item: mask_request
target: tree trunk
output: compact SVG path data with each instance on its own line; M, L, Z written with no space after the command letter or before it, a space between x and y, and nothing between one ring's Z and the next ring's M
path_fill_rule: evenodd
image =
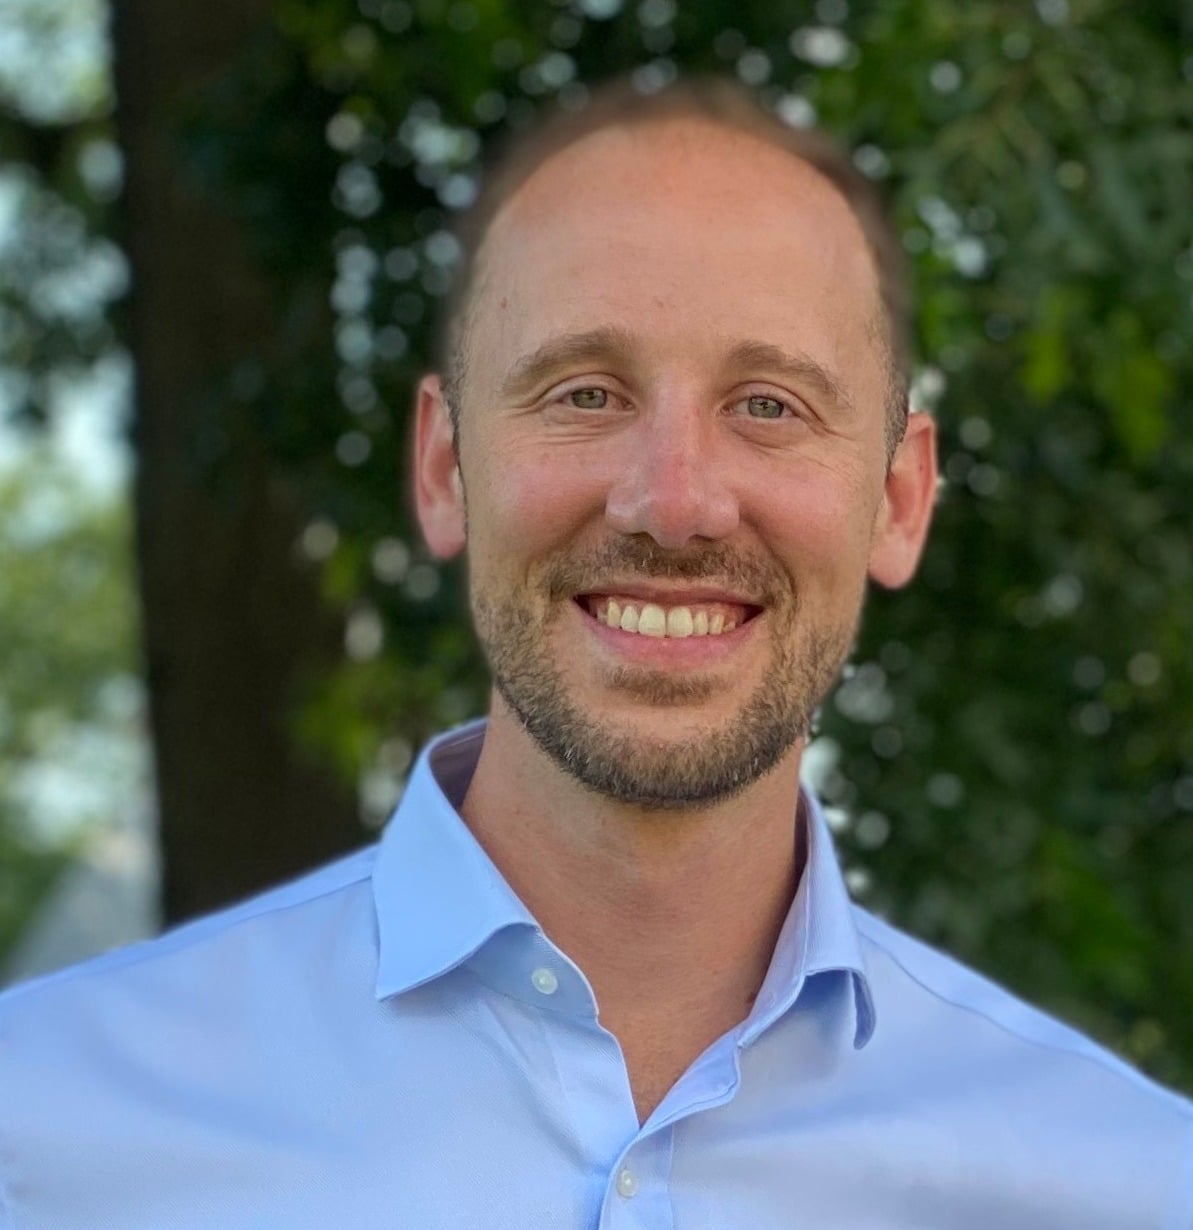
M118 125L126 164L125 233L133 280L127 333L138 376L135 425L137 550L164 863L164 913L171 922L223 904L364 841L351 790L305 756L290 732L298 685L338 652L340 625L319 603L315 577L298 563L294 546L303 522L297 496L271 467L248 403L226 427L227 373L267 351L272 321L265 275L237 224L190 184L178 158L174 122L181 100L223 72L272 8L268 0L206 0L199 4L118 0L114 8ZM223 451L215 484L203 455L213 439Z

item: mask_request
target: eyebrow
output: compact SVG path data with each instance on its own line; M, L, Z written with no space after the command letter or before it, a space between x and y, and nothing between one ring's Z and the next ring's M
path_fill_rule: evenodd
M628 363L635 349L633 335L627 330L613 325L578 333L572 333L550 338L532 352L516 361L501 385L501 395L505 398L516 398L531 392L560 369L595 360L612 361L615 365Z

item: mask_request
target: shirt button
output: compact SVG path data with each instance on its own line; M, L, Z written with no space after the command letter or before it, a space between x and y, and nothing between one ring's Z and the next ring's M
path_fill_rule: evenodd
M541 967L534 970L531 976L531 983L537 991L544 995L554 994L558 987L558 978L550 968Z
M616 1185L618 1193L625 1198L632 1198L638 1192L638 1180L633 1171L628 1168L624 1168L617 1174Z

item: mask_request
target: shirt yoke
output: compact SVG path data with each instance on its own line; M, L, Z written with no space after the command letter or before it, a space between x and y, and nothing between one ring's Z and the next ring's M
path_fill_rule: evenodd
M168 960L220 939L229 931L250 922L296 909L370 880L378 846L371 845L252 897L178 926L159 935L12 986L0 993L0 1012L44 990L108 975L140 965Z
M1193 1102L1149 1079L1113 1053L1066 1024L1023 1001L1002 986L951 957L857 906L853 907L857 926L864 941L881 951L901 972L927 995L949 1007L977 1016L1020 1042L1036 1047L1052 1050L1092 1064L1141 1093L1164 1103L1193 1130Z

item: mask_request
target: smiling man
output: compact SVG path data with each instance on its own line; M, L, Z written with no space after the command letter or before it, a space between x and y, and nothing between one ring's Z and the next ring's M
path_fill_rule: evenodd
M1193 1110L1076 1034L849 904L818 804L799 787L799 767L813 715L850 651L868 583L899 587L912 577L928 527L936 483L933 423L907 408L906 320L895 241L866 182L821 137L788 130L734 85L680 84L647 99L615 86L520 141L490 179L464 234L467 259L447 323L444 364L418 390L415 498L428 545L443 558L467 552L472 609L495 684L489 720L441 737L424 754L379 847L159 941L14 993L0 1007L0 1226L34 1228L351 1226L875 1230L1189 1230L1193 1225Z

